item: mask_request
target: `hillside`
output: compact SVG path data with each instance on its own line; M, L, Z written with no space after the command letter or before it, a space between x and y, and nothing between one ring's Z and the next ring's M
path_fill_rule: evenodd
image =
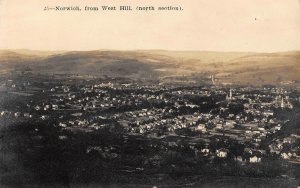
M1 73L7 73L16 70L26 69L34 73L49 74L70 74L117 77L127 77L135 79L158 79L167 82L174 81L174 78L185 78L185 80L197 82L203 78L208 80L211 75L214 75L217 84L248 84L257 85L274 84L289 85L299 87L300 77L300 51L273 53L211 52L202 52L192 51L188 52L182 51L165 51L161 50L145 51L83 51L65 52L61 51L53 52L42 52L26 50L2 50L0 53L0 65Z

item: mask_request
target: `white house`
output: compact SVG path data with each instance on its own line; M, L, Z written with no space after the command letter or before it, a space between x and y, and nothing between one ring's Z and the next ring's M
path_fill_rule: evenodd
M218 157L223 158L227 157L228 153L228 150L224 149L221 149L216 151Z
M252 156L254 157L250 157L250 163L257 163L261 162L261 158L256 156Z

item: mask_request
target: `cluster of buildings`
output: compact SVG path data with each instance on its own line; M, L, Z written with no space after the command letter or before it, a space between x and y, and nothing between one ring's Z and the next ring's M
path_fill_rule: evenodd
M55 84L47 84L37 87L30 83L22 84L24 90L17 89L19 84L10 79L6 84L8 94L18 95L18 92L32 94L24 97L27 104L11 110L0 107L0 119L20 120L29 119L43 121L56 120L58 126L71 131L78 129L86 131L98 131L102 129L108 129L114 132L118 126L124 135L136 135L158 140L165 144L165 149L169 149L181 147L176 141L167 141L171 138L185 139L189 144L189 148L198 156L214 158L226 158L234 154L234 160L241 162L259 163L270 155L275 155L285 160L299 160L300 156L299 142L300 138L299 131L280 139L275 137L289 124L289 119L283 119L280 114L295 110L295 106L299 109L300 99L299 94L276 87L261 88L241 87L232 88L204 87L180 87L157 85L146 85L135 83L126 83L111 81L97 83L92 81L81 84L71 84L66 81ZM232 142L238 142L242 147L241 151L235 153L230 150ZM214 146L217 141L223 143L218 146ZM200 147L195 147L199 143L205 143ZM34 92L29 88L34 88Z

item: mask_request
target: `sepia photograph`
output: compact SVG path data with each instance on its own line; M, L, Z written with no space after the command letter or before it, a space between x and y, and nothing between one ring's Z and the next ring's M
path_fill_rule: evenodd
M42 0L0 0L0 188L7 188L182 188L300 188L300 0L186 0Z

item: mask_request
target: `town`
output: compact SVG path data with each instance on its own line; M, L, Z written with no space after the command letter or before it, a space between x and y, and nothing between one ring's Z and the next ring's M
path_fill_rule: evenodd
M0 90L1 94L0 116L1 126L8 127L14 125L34 124L32 128L32 139L40 144L51 138L46 136L45 130L51 126L58 130L53 138L70 148L74 141L74 135L86 135L91 141L84 140L85 145L80 148L84 155L95 155L105 160L113 162L118 161L120 172L149 173L156 169L160 172L162 168L171 173L195 172L199 168L204 173L223 175L227 174L231 175L238 172L247 176L288 176L292 178L295 173L290 166L288 171L284 170L285 166L298 164L300 159L300 133L299 122L300 96L299 91L275 86L256 87L240 86L225 87L212 84L199 86L191 85L183 86L145 83L124 78L78 78L74 76L19 74L1 78ZM117 141L107 141L108 137L117 137Z

